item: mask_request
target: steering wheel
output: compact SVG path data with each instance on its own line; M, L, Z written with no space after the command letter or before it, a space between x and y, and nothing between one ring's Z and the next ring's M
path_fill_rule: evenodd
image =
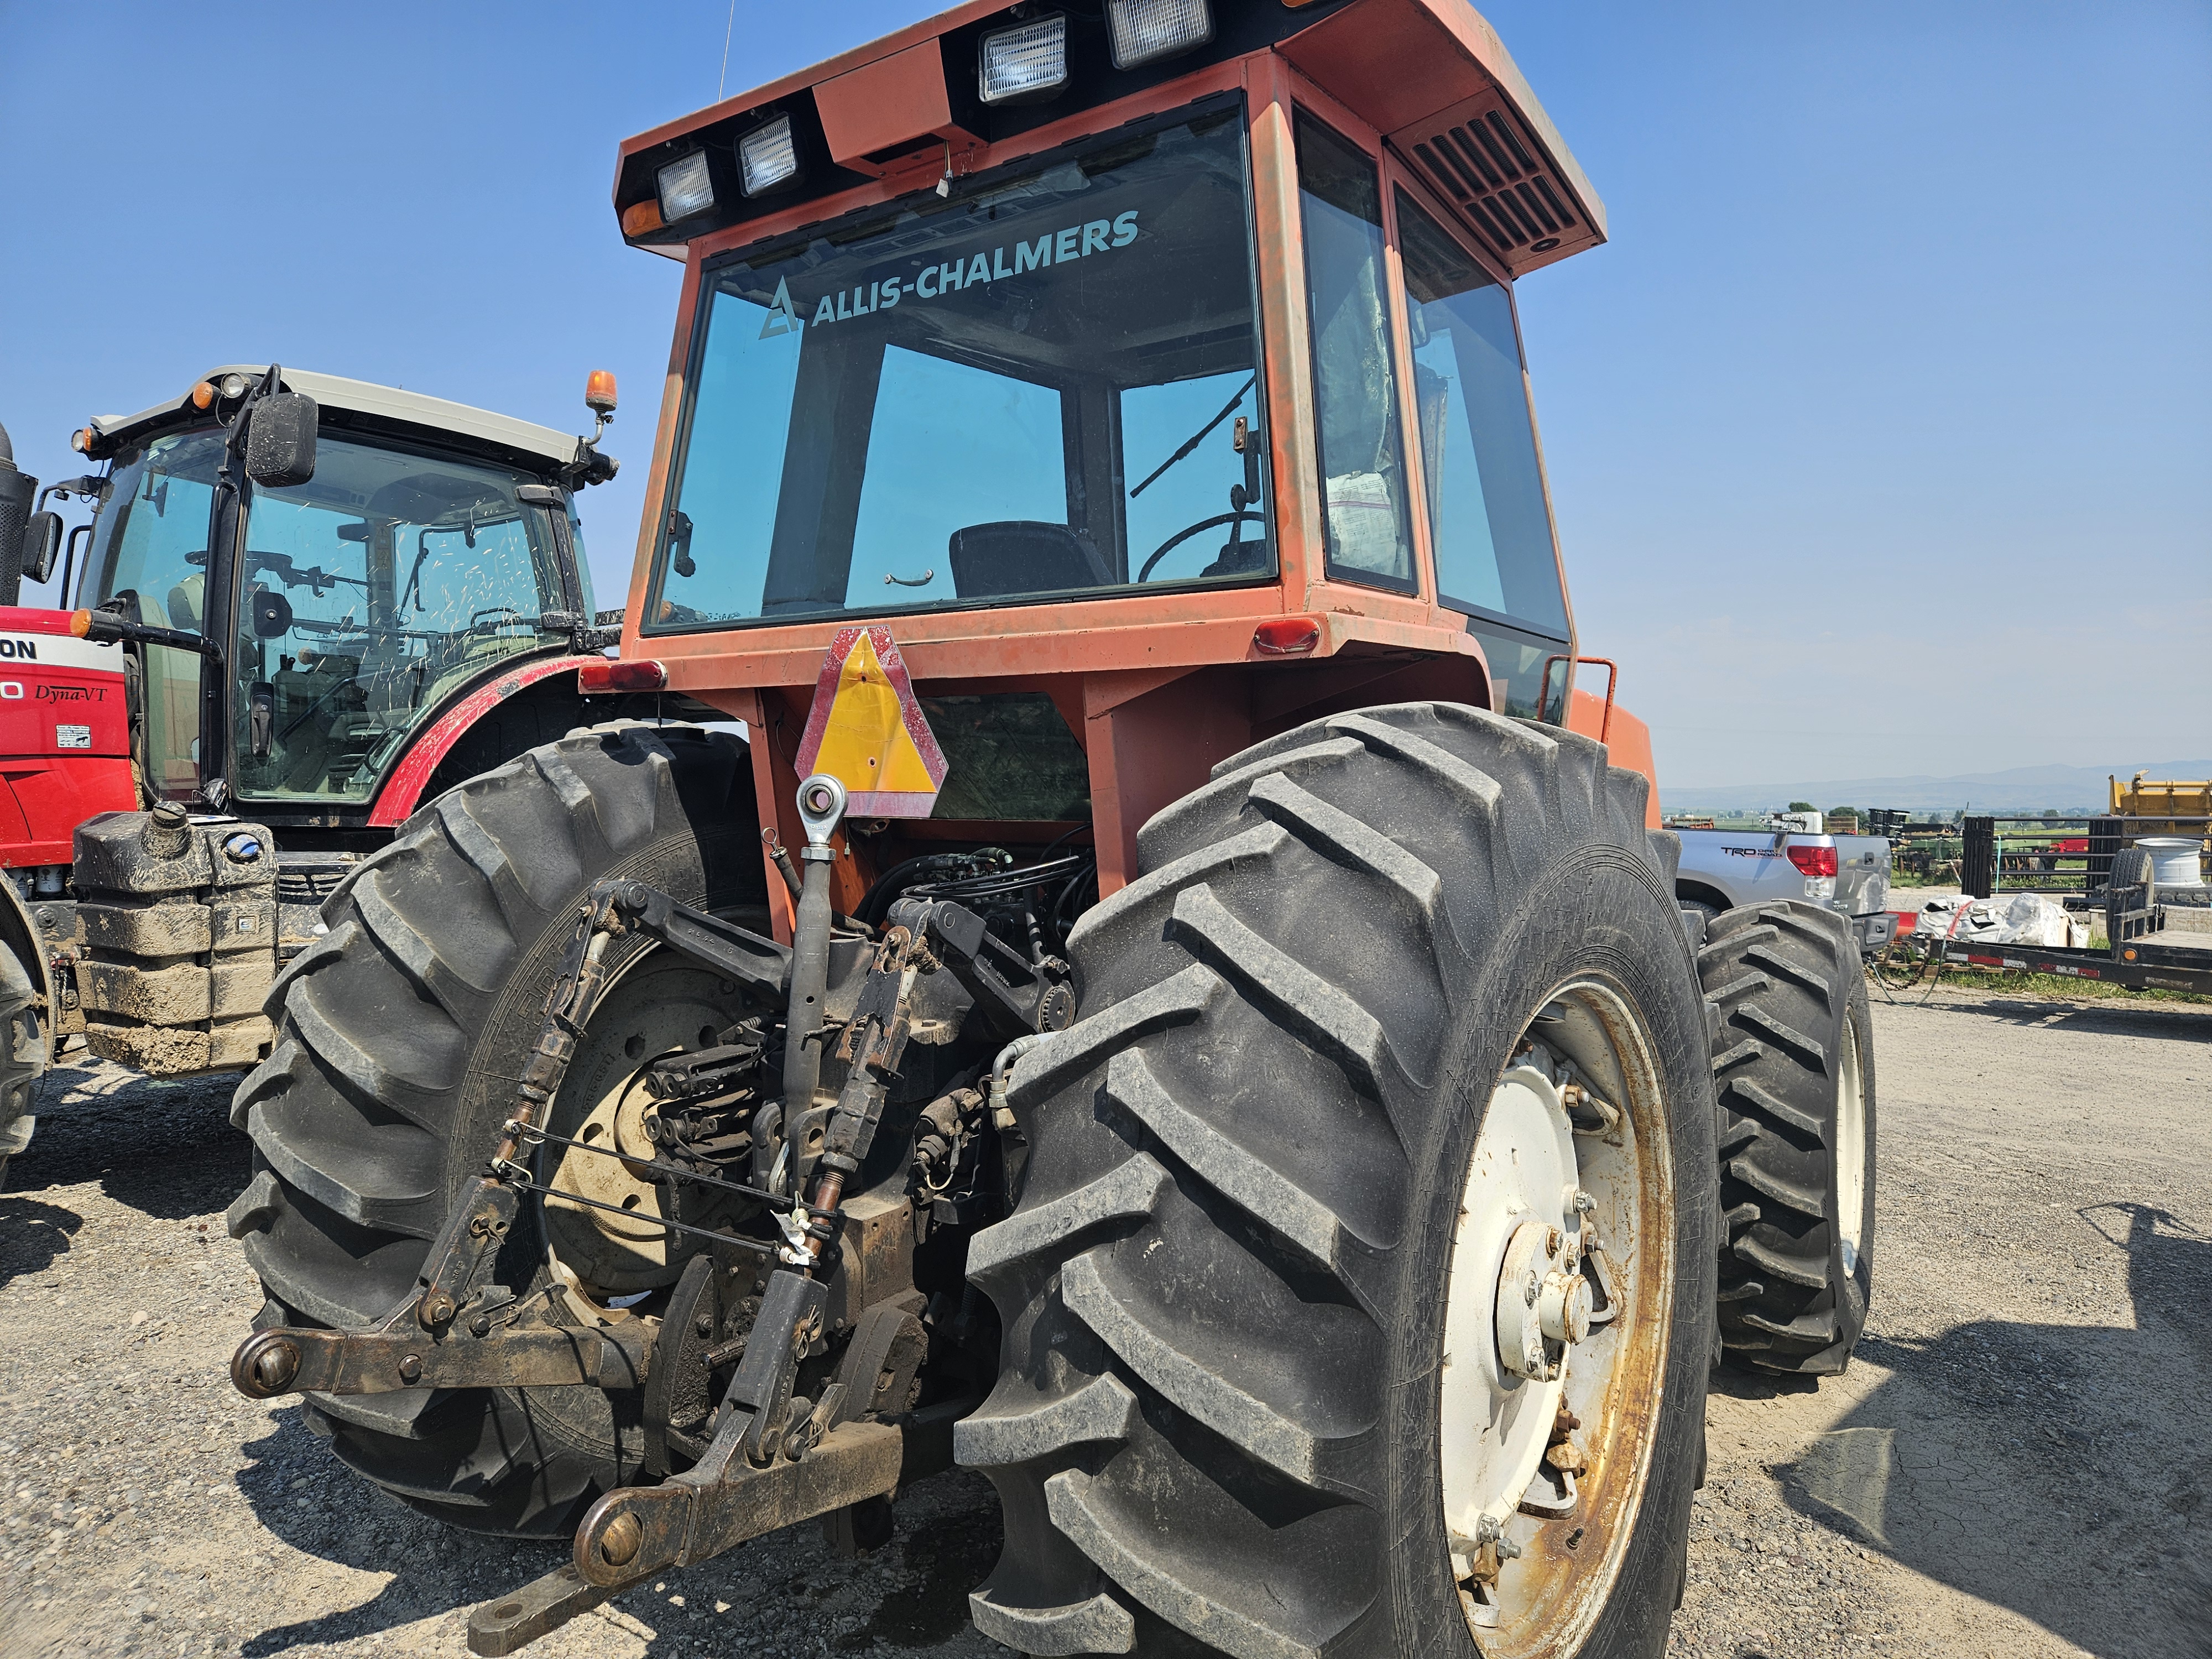
M505 624L496 618L511 617L519 621L526 620L519 610L511 606L499 605L482 609L472 613L464 632L474 632L482 625L495 629ZM483 621L488 617L495 619L487 624Z
M1139 583L1148 580L1154 568L1167 554L1185 541L1205 531L1244 520L1264 520L1264 514L1252 509L1238 509L1197 522L1179 532L1158 547L1146 561L1135 580Z

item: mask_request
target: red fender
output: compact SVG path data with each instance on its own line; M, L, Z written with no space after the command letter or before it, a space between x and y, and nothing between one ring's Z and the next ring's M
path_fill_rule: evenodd
M417 805L421 793L449 750L486 711L527 687L562 672L574 674L583 662L595 659L567 656L527 663L503 674L467 696L419 735L383 787L368 822L372 826L395 827L404 823Z

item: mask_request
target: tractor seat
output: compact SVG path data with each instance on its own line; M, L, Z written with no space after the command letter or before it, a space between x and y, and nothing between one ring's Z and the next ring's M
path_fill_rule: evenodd
M948 555L957 596L964 599L1060 591L1110 585L1114 580L1092 544L1066 525L1037 521L1003 521L971 526L955 531L949 538Z

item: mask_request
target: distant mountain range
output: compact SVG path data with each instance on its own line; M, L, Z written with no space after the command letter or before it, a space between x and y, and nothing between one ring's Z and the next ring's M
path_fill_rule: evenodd
M1915 775L1716 787L1662 787L1662 803L1666 812L1735 811L1781 808L1792 799L1810 801L1821 810L1846 805L1919 811L1961 810L2005 811L2102 808L2108 799L2108 775L2125 781L2140 770L2154 780L2212 778L2212 759L2094 768L2050 765L1948 776Z

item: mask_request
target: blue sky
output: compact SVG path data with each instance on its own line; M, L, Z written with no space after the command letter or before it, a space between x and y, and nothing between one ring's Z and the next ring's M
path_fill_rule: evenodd
M1520 295L1544 441L1584 650L1623 660L1622 699L1654 725L1662 785L1996 769L2051 762L2097 766L2204 753L2212 664L2212 8L2164 3L1626 6L1514 1L1486 9L1608 204L1613 244L1532 277ZM0 110L0 173L12 210L0 270L0 411L24 467L48 480L75 470L65 434L86 416L173 396L216 362L267 359L395 383L580 430L585 371L615 368L625 402L608 442L626 471L583 509L603 604L625 589L679 270L620 246L607 201L617 140L714 97L729 9L717 0L656 6L58 8L5 0L0 36L16 73ZM727 70L732 92L815 60L930 9L865 0L800 8L738 0Z

